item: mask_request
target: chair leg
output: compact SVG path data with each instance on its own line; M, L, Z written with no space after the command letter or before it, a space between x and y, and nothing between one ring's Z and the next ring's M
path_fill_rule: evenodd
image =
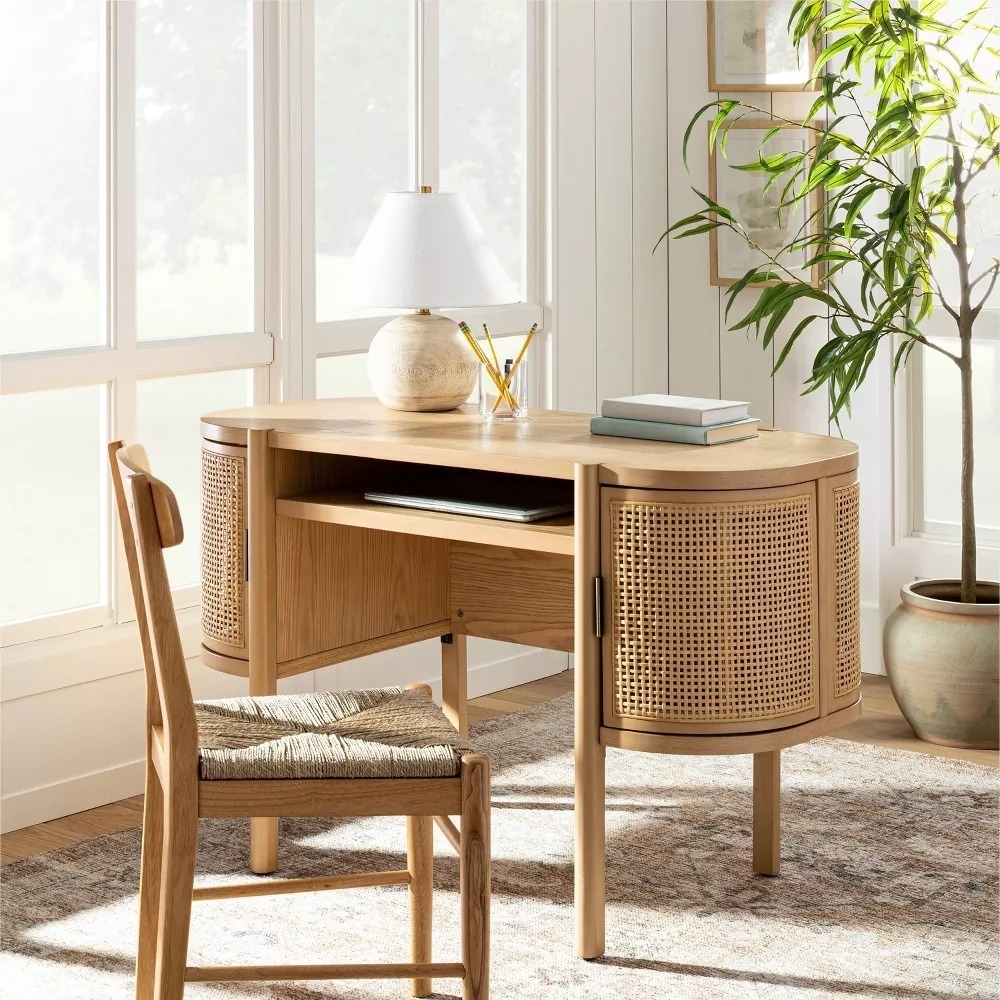
M155 1000L180 1000L183 996L197 845L197 783L192 781L169 785L165 790L166 808L164 812L163 850L158 921Z
M136 1000L153 1000L154 994L161 870L163 851L164 798L159 778L151 761L147 758L144 794L140 885L139 925L136 971Z
M433 818L428 816L407 816L407 841L408 867L411 879L408 890L411 940L411 962L422 964L432 962L432 912L433 890ZM433 990L433 981L429 979L413 979L410 984L413 997L429 997Z
M753 774L753 871L758 874L777 876L780 872L780 751L754 753Z
M468 754L462 758L462 798L460 868L462 959L466 971L463 986L463 1000L487 1000L489 991L491 860L490 835L490 805L491 787L489 758L478 754Z
M270 874L278 868L278 843L279 821L277 817L255 817L250 819L250 869L256 874Z

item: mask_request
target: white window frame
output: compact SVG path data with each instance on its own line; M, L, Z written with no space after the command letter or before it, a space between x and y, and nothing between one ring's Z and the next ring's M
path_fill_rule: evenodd
M522 279L526 301L510 305L469 309L443 309L442 313L457 320L465 319L475 329L486 321L495 337L525 333L536 322L539 328L535 344L546 344L549 310L545 309L547 276L545 251L548 190L546 115L548 89L547 4L522 0L526 8L526 46L525 185L526 243ZM315 0L301 4L298 37L302 112L298 145L301 183L301 227L300 236L302 357L301 392L306 399L316 396L316 365L320 358L365 353L377 331L392 317L382 316L318 322L316 315L315 180L315 97L314 92ZM439 188L439 0L410 0L411 32L409 185L416 191L422 183ZM551 374L547 356L533 347L531 404L542 405L551 398Z
M924 468L923 412L924 382L926 375L925 354L922 348L913 352L907 366L902 401L907 417L900 430L903 438L899 454L905 456L907 489L903 491L900 523L906 526L911 537L938 542L959 542L961 533L960 524L929 519L925 515L923 500ZM921 328L928 337L950 340L949 349L958 352L959 342L953 319L939 309ZM1000 309L984 309L976 323L975 342L1000 342ZM977 529L977 542L980 548L1000 549L1000 528L980 525ZM996 456L976 455L977 462L996 460ZM959 389L959 373L956 367L954 372L956 393Z
M265 257L265 225L274 223L271 211L275 170L266 170L265 156L274 156L274 148L265 149L265 111L276 107L273 91L279 66L272 53L278 22L277 4L248 0L249 181L252 252L252 330L198 338L139 342L136 329L135 75L136 5L112 2L102 5L101 164L102 175L100 269L101 321L106 343L94 346L0 357L0 395L89 386L105 386L104 428L107 440L135 440L137 429L137 384L140 379L239 369L253 369L255 403L270 399L274 350L275 261ZM103 505L101 578L104 600L99 604L5 625L0 645L10 646L131 621L135 617L120 537L113 529L108 469L94 470L99 478ZM174 591L175 605L184 609L200 603L199 587L191 586Z

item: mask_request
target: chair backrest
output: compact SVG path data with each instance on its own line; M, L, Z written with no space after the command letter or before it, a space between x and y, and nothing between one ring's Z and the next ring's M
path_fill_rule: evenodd
M163 726L165 747L173 763L183 766L197 762L197 732L192 695L162 551L183 541L183 527L176 499L169 487L151 474L145 450L139 445L126 446L121 442L112 442L108 450L119 518L121 524L145 667L147 726Z

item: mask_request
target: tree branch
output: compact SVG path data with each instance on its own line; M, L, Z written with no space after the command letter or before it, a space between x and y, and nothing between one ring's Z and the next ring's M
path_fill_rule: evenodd
M929 214L925 214L926 221L929 228L942 239L942 240L951 250L954 255L956 247L955 243L947 232L936 223L932 219Z
M987 156L974 169L970 167L967 172L965 182L966 184L972 180L990 166L995 159L1000 159L1000 142L997 142Z
M922 335L917 335L903 330L904 335L909 337L916 342L929 349L937 352L952 360L956 365L960 364L960 357L940 346L935 344Z
M944 308L953 318L957 323L960 319L958 311L951 306L945 297L942 289L938 280L932 273L928 272L935 286L936 294L941 304Z
M972 309L972 314L973 322L978 317L990 295L995 287L1000 276L1000 263L996 263L992 269L992 276L984 294L978 303ZM989 273L989 269L982 275L976 279L977 283L984 276Z

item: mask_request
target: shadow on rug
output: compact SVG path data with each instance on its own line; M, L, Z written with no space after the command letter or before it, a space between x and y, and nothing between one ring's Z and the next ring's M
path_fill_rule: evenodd
M751 758L685 758L608 751L607 953L589 964L573 957L572 698L568 697L476 727L477 741L494 759L492 991L495 998L775 998L895 998L899 1000L996 1000L998 993L998 789L996 772L980 766L826 738L783 753L783 875L773 880L750 872ZM3 868L0 974L4 997L103 1000L132 997L140 837L135 829L43 855ZM407 960L406 890L386 888L199 903L194 908L189 964ZM282 820L280 878L405 866L403 820ZM186 997L375 998L409 996L406 981L308 984L190 985ZM199 830L199 884L246 879L247 822L203 821ZM457 861L443 839L437 841L434 960L458 960ZM437 996L458 996L458 982L440 981Z

